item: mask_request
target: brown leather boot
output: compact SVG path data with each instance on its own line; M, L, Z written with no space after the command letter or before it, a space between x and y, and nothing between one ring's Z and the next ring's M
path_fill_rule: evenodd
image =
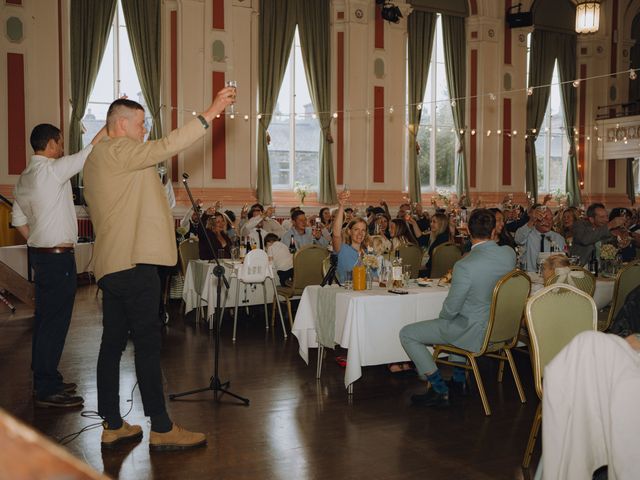
M189 449L206 445L207 441L205 435L202 433L191 432L174 423L172 428L169 432L161 433L151 431L149 449L155 451L165 451Z
M124 421L123 424L119 429L107 429L107 422L103 422L104 429L102 433L101 442L102 447L107 448L113 448L123 443L138 441L143 437L142 428L138 425L131 425Z

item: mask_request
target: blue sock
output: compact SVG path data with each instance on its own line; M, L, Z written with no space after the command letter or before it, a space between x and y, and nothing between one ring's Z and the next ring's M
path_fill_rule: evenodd
M466 381L466 370L462 368L458 367L454 367L453 371L453 375L452 377L454 382L461 383L465 383Z
M433 389L439 394L448 393L448 388L442 378L439 370L436 370L435 372L427 376L428 381L431 383Z

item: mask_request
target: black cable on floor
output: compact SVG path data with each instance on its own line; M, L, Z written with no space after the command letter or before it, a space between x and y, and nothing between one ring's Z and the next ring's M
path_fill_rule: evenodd
M82 417L95 420L100 419L100 422L90 424L84 427L80 430L67 435L56 441L62 445L67 445L79 437L82 433L102 426L103 420L101 416L95 411L84 411L80 413ZM130 398L126 401L130 403L130 407L128 411L122 417L123 419L127 417L132 410L134 402L133 401L133 394L138 383L137 381L133 387L131 391Z

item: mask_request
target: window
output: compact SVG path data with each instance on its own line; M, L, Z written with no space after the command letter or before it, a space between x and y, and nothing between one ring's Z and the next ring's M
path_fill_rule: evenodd
M121 5L118 0L112 26L98 74L82 121L85 129L83 136L83 144L86 146L105 123L108 108L113 100L125 95L130 99L138 102L145 108L146 126L149 132L152 122L142 92L135 67Z
M298 33L296 28L294 42L272 120L268 129L271 141L268 147L270 163L272 187L276 189L292 189L295 183L306 184L316 191L319 183L319 163L320 129L319 121L315 117L314 111L305 75Z
M455 154L457 147L457 138L454 125L449 93L447 83L442 32L441 18L438 14L427 84L423 101L420 124L417 138L420 148L418 162L421 184L424 190L434 190L438 188L452 188L455 182Z
M567 190L565 184L570 145L566 135L558 66L557 61L554 66L550 90L550 95L542 125L535 143L537 162L537 179L539 192L550 193L558 192L563 193ZM528 36L527 75L528 80L530 41L531 35Z

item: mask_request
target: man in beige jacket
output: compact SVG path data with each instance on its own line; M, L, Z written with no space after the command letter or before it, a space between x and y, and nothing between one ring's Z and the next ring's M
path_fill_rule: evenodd
M158 316L160 287L157 265L175 265L177 257L172 216L164 190L156 171L156 165L185 149L205 135L211 121L235 100L235 88L223 88L207 110L163 139L145 142L144 108L139 104L125 98L112 102L107 114L108 136L95 146L84 167L85 193L96 237L94 252L96 280L103 293L103 331L97 368L98 411L105 421L101 445L108 448L123 442L139 440L142 436L141 427L122 421L119 408L119 377L120 359L131 332L135 350L135 367L145 414L151 418L150 450L176 450L206 445L205 434L189 432L171 421L166 410L160 361L161 340Z

